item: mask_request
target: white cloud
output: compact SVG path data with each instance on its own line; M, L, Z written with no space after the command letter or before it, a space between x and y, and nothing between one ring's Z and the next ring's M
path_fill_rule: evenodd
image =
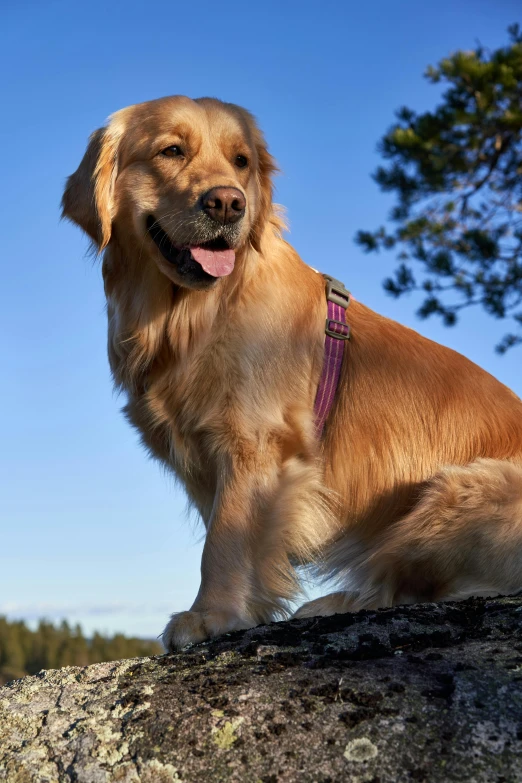
M53 620L65 618L92 617L103 617L115 615L126 616L140 616L145 617L157 614L169 614L172 610L172 605L167 603L153 605L146 603L129 603L87 604L30 603L0 602L0 614L12 618L34 621L43 618Z

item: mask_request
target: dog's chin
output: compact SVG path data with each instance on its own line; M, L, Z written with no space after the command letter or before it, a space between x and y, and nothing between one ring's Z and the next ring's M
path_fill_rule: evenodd
M235 260L235 251L223 237L221 237L194 245L184 246L175 245L156 219L151 214L146 220L147 234L156 247L155 260L161 271L176 285L193 289L207 289L213 287L221 277L226 277L233 271Z

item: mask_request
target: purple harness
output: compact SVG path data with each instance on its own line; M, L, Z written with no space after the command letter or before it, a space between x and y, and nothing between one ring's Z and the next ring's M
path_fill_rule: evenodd
M327 275L323 275L326 281L327 313L325 328L325 349L323 366L314 406L316 432L318 439L322 437L326 421L334 400L341 369L344 351L344 342L350 338L350 328L346 321L346 311L350 302L350 294L341 282Z

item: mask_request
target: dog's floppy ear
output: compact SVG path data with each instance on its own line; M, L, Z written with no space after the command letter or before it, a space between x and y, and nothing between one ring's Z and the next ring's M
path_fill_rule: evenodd
M278 171L278 168L274 158L268 151L264 137L260 130L255 125L254 134L254 139L256 147L258 160L258 167L257 176L259 191L259 203L256 218L252 230L252 245L256 250L260 251L260 242L263 231L268 221L273 220L275 216L274 212L273 197L273 183L272 178L274 173Z
M76 223L86 232L102 251L110 241L114 208L114 185L117 173L117 155L121 131L117 132L112 124L96 131L91 135L87 149L78 169L68 178L62 201L62 215Z
M272 155L268 151L266 142L262 132L258 126L255 118L250 112L243 108L229 103L248 128L248 133L257 153L257 167L256 176L259 196L254 223L251 228L250 239L251 244L255 250L260 251L261 238L268 221L276 226L277 230L281 230L285 225L277 213L277 208L274 212L273 195L273 186L272 177L278 170L276 162Z

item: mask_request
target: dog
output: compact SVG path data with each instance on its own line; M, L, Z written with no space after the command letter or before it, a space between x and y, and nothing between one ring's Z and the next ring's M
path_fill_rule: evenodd
M400 603L449 600L474 594L511 593L522 588L522 402L506 387L464 357L353 301L346 314L352 332L324 434L317 434L313 406L324 363L326 300L324 278L304 262L282 236L284 223L272 200L272 178L277 166L251 113L215 99L174 96L131 106L113 114L105 127L93 133L78 170L68 178L63 198L63 215L80 226L103 255L103 276L107 301L109 362L116 387L126 394L125 416L138 431L147 450L178 477L206 527L200 589L190 610L173 614L162 635L166 650L172 651L218 635L287 616L300 593L299 565L313 566L318 577L337 580L339 591L302 605L295 618L388 607Z

